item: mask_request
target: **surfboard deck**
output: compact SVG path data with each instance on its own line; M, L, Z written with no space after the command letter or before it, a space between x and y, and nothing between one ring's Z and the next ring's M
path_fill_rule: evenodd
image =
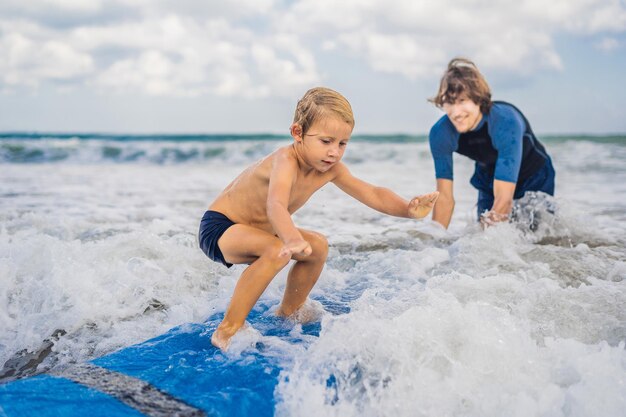
M186 324L172 329L164 334L139 344L125 348L84 364L79 364L57 372L21 379L0 385L0 416L37 416L41 417L64 416L173 416L235 416L273 416L275 403L274 393L283 366L276 354L267 354L262 342L257 342L255 348L245 350L235 357L223 353L210 344L210 336L221 320L223 314L216 314L201 324ZM263 336L275 336L295 344L303 343L302 336L319 336L320 322L302 325L302 330L294 336L293 328L296 324L288 320L274 316L268 304L258 304L247 319Z

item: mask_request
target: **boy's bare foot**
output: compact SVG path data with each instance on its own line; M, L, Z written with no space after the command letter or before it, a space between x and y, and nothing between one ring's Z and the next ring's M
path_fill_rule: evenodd
M239 327L229 325L225 325L223 321L217 328L211 337L211 343L215 346L223 351L227 351L230 344L231 339L234 335L239 329Z
M216 347L225 352L227 350L230 343L230 338L225 337L221 331L217 330L212 334L211 339L211 343Z
M315 300L307 299L304 304L290 314L286 314L285 311L281 305L276 312L277 316L288 318L293 320L298 323L302 323L303 324L318 321L320 320L325 311L321 303Z

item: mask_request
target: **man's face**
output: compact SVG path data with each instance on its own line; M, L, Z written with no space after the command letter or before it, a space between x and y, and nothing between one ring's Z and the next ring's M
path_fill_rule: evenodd
M443 109L454 126L459 133L465 133L473 129L478 125L482 118L482 114L479 107L475 102L468 98L466 94L461 94L453 103L447 102L443 104Z

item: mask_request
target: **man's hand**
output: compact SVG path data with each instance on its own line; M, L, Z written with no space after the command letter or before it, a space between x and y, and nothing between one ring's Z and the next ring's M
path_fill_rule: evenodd
M287 256L291 257L293 255L308 256L312 253L312 249L310 243L303 239L299 239L301 240L296 240L285 243L278 256Z
M484 229L497 223L509 220L509 215L496 212L492 210L491 211L487 211L480 216L480 222Z
M413 218L419 219L423 218L429 214L434 206L436 201L439 196L439 191L434 192L416 197L411 200L408 207L408 217Z

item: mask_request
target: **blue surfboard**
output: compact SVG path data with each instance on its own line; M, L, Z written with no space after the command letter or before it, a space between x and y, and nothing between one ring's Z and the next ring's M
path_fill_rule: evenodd
M125 348L87 363L75 365L55 372L17 380L0 385L0 416L36 416L41 417L64 416L142 416L273 416L275 406L274 392L284 366L289 363L268 350L261 342L235 356L225 354L210 344L210 336L223 317L219 314L211 317L204 323L183 325L172 329L164 334L140 344ZM307 344L306 340L320 335L320 322L306 324L297 332L292 331L296 324L289 320L273 316L270 305L258 302L247 320L264 336L275 336L291 344ZM327 311L336 314L345 311L345 306L321 301Z

